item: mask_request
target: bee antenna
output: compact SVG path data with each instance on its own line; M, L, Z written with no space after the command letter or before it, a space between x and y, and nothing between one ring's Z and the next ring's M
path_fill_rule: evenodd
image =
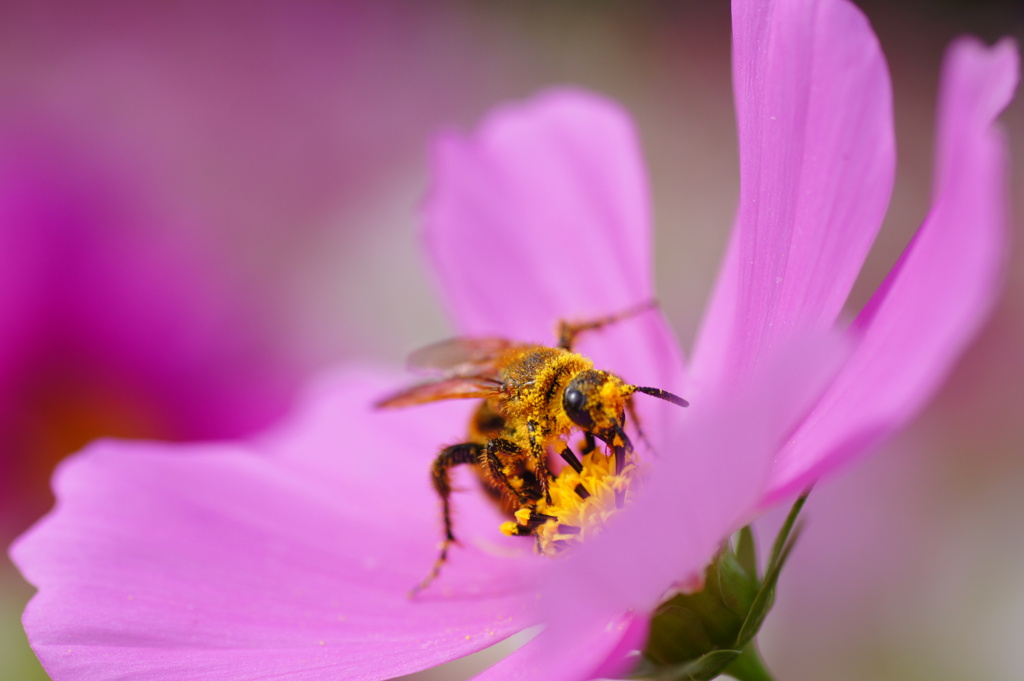
M635 388L635 392L640 392L672 403L683 408L689 406L689 402L686 400L670 392L661 389L649 387L641 387L639 386Z

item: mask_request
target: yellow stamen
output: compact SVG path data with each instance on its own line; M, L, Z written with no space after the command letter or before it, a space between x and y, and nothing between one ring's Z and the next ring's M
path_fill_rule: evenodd
M597 449L582 458L582 472L578 473L570 466L566 466L550 484L551 504L541 501L536 508L539 513L558 518L544 523L535 530L539 552L553 557L577 541L583 541L600 533L610 517L631 501L634 479L640 467L634 452L628 452L625 466L620 474L615 474L615 457Z

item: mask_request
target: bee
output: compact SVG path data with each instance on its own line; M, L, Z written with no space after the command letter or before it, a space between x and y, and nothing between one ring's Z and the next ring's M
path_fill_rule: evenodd
M625 430L627 412L636 423L631 397L639 392L685 407L689 402L663 389L629 384L614 374L595 368L591 360L571 350L578 334L606 326L651 308L652 302L619 313L579 323L558 322L558 344L554 347L516 342L497 337L455 338L424 347L409 358L412 366L437 372L438 376L378 401L377 408L397 408L450 399L481 399L471 418L466 441L442 448L431 468L432 484L441 501L444 534L438 558L425 580L411 591L411 596L429 585L437 577L456 538L452 526L449 471L459 465L474 466L487 493L516 520L502 526L504 532L525 537L535 533L541 526L559 520L550 514L552 476L549 452L556 452L575 473L584 474L584 464L567 443L573 434L582 434L581 454L585 459L601 441L613 457L615 473L621 475L634 448ZM581 481L572 491L585 500L591 493Z

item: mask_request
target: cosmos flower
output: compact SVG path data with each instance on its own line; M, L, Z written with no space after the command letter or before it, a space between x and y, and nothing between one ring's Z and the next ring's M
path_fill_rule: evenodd
M238 436L256 430L282 413L298 367L264 345L257 326L241 312L247 303L229 293L222 269L211 267L201 245L180 234L194 227L155 208L149 176L133 171L139 160L128 154L98 153L56 125L4 116L0 146L0 324L5 330L0 346L0 535L6 542L44 512L49 504L47 481L55 461L99 435L144 436L186 440Z
M910 246L872 300L848 327L836 326L843 304L882 219L891 188L894 159L889 84L883 59L865 18L845 0L738 2L734 6L735 74L741 157L739 219L689 368L664 321L652 312L583 339L579 350L631 381L684 393L693 405L684 419L668 404L638 401L656 473L606 531L557 562L535 555L523 541L495 532L504 518L479 494L459 494L456 521L462 544L432 588L408 599L437 552L437 504L426 473L427 452L461 437L472 405L450 402L402 411L373 411L372 401L405 381L402 376L351 368L322 378L288 420L256 439L223 444L97 443L61 466L55 478L58 507L13 547L14 559L39 590L24 616L30 641L54 679L390 678L458 658L540 623L547 627L481 678L590 678L623 672L646 635L650 613L674 586L694 587L720 543L765 506L786 500L903 424L919 409L984 319L998 286L1005 222L1005 149L994 119L1010 99L1017 80L1017 51L1007 42L990 49L965 39L951 47L943 73L934 205ZM473 136L445 135L435 148L436 183L426 205L426 244L459 333L550 342L554 320L601 315L652 298L648 196L635 136L626 114L600 97L559 89L493 113Z

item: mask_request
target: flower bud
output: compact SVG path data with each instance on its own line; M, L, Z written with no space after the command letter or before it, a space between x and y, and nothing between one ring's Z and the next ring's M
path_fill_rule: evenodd
M766 680L771 678L759 660L753 641L773 603L775 588L782 567L796 539L795 522L807 495L797 501L779 532L763 575L759 574L753 534L749 526L742 529L715 557L706 570L703 586L697 592L676 594L663 602L656 610L652 618L648 640L643 651L643 661L633 677L668 681L704 681L725 673L744 681Z

